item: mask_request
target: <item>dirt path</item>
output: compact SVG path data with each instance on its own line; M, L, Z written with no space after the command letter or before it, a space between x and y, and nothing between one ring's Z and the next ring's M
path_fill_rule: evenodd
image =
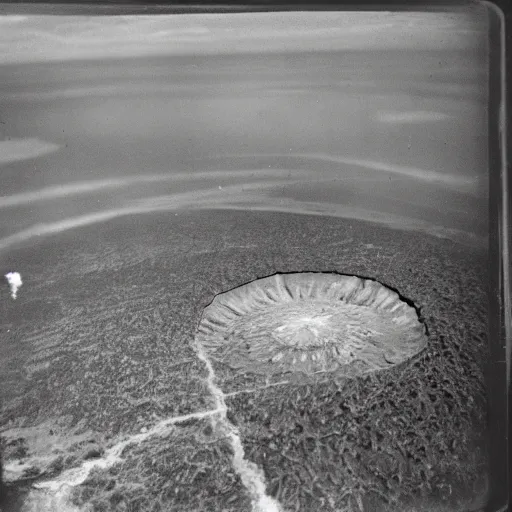
M224 413L221 408L216 409L167 418L158 423L146 432L133 435L115 444L107 450L101 458L86 461L81 465L63 472L57 478L36 483L30 492L23 506L23 512L52 512L57 510L61 512L75 512L80 510L69 502L69 498L73 488L82 484L88 477L93 469L107 469L123 460L122 454L126 447L135 444L139 444L151 437L165 435L174 425L193 419L199 419ZM6 475L12 470L8 463L5 468Z
M216 376L212 365L201 346L196 342L196 348L199 359L204 362L208 372L207 381L208 388L214 398L217 409L221 411L217 418L211 418L214 428L218 428L221 432L225 432L233 450L233 466L239 475L243 484L249 492L252 502L252 507L254 512L282 512L282 509L278 502L268 495L266 491L266 485L264 473L257 465L249 461L245 458L245 454L240 435L238 431L227 418L227 406L225 400L225 394L216 384Z

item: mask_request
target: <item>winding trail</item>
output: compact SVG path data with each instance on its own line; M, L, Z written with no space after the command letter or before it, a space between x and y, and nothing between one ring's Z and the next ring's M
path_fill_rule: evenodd
M168 418L159 422L146 432L133 435L115 444L106 451L103 457L97 459L85 461L81 466L64 471L57 478L40 482L34 485L23 505L23 512L76 512L80 510L71 503L69 499L73 488L84 483L94 468L107 469L117 463L122 461L122 453L127 446L140 443L153 436L167 434L173 425L193 419L199 419L226 413L220 408Z
M234 468L239 475L243 484L249 493L252 501L253 512L284 512L279 503L266 493L266 485L264 473L256 464L246 459L244 450L239 432L233 424L227 419L227 406L225 400L225 395L215 382L216 376L212 365L200 344L196 342L195 347L198 357L206 366L208 373L206 381L208 387L215 401L216 409L221 413L216 417L212 416L211 418L214 428L218 428L222 432L226 434L233 450L233 464Z
M245 390L225 395L220 388L215 384L216 376L211 363L200 346L196 344L196 352L199 359L205 364L207 371L206 385L214 400L215 405L214 409L164 419L145 432L132 435L120 441L109 448L101 458L84 461L80 466L72 468L63 472L54 479L42 481L34 484L23 504L22 512L81 512L81 509L72 504L70 499L73 488L78 486L85 482L94 469L107 469L124 460L122 454L127 446L144 442L148 438L159 435L164 437L174 425L193 419L211 418L213 426L226 436L233 450L233 467L240 476L242 482L251 497L253 512L284 512L280 505L266 493L265 477L263 471L254 463L245 459L244 449L238 431L227 419L227 408L225 397L244 392L254 392L258 389ZM289 382L283 381L272 385L283 385ZM9 474L9 463L5 469Z
M284 512L279 503L267 494L264 471L254 463L246 459L244 449L238 429L227 419L226 397L245 392L249 393L270 387L288 384L288 380L266 385L262 388L251 389L225 394L215 382L217 378L212 365L201 345L196 341L194 346L198 359L204 363L207 371L205 383L214 401L214 409L167 418L159 422L147 431L131 435L111 446L100 458L85 461L79 466L66 470L53 479L41 481L33 485L22 506L22 512L78 512L82 510L71 502L71 495L74 488L84 483L94 469L107 469L123 461L123 452L129 445L140 444L150 437L166 435L174 425L194 419L210 418L213 427L227 438L233 451L232 461L234 469L238 474L251 499L253 512ZM16 473L15 466L7 464L5 469L7 473Z

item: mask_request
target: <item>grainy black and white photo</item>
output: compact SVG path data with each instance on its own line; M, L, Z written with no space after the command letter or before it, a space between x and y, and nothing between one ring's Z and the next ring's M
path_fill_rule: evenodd
M488 347L488 20L486 8L476 5L439 10L211 12L182 13L66 12L0 15L0 433L2 512L463 512L483 510L489 491L485 369Z

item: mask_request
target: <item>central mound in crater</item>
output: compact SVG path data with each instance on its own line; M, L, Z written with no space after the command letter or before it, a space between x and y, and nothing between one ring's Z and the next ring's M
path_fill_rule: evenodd
M353 276L328 273L296 273L292 274L278 274L251 282L216 296L212 303L205 309L197 331L196 341L211 359L222 362L234 369L261 374L301 373L310 375L326 372L335 372L351 377L388 368L412 357L425 348L427 341L426 329L419 319L415 308L404 302L396 292L377 282Z

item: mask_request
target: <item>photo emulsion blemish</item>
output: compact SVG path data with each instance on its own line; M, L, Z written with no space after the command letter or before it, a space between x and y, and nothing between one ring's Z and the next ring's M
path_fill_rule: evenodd
M43 8L11 6L0 14L0 296L0 512L485 512L492 495L488 388L490 239L490 14L486 4L410 11L260 10L184 10L114 7L47 5Z

